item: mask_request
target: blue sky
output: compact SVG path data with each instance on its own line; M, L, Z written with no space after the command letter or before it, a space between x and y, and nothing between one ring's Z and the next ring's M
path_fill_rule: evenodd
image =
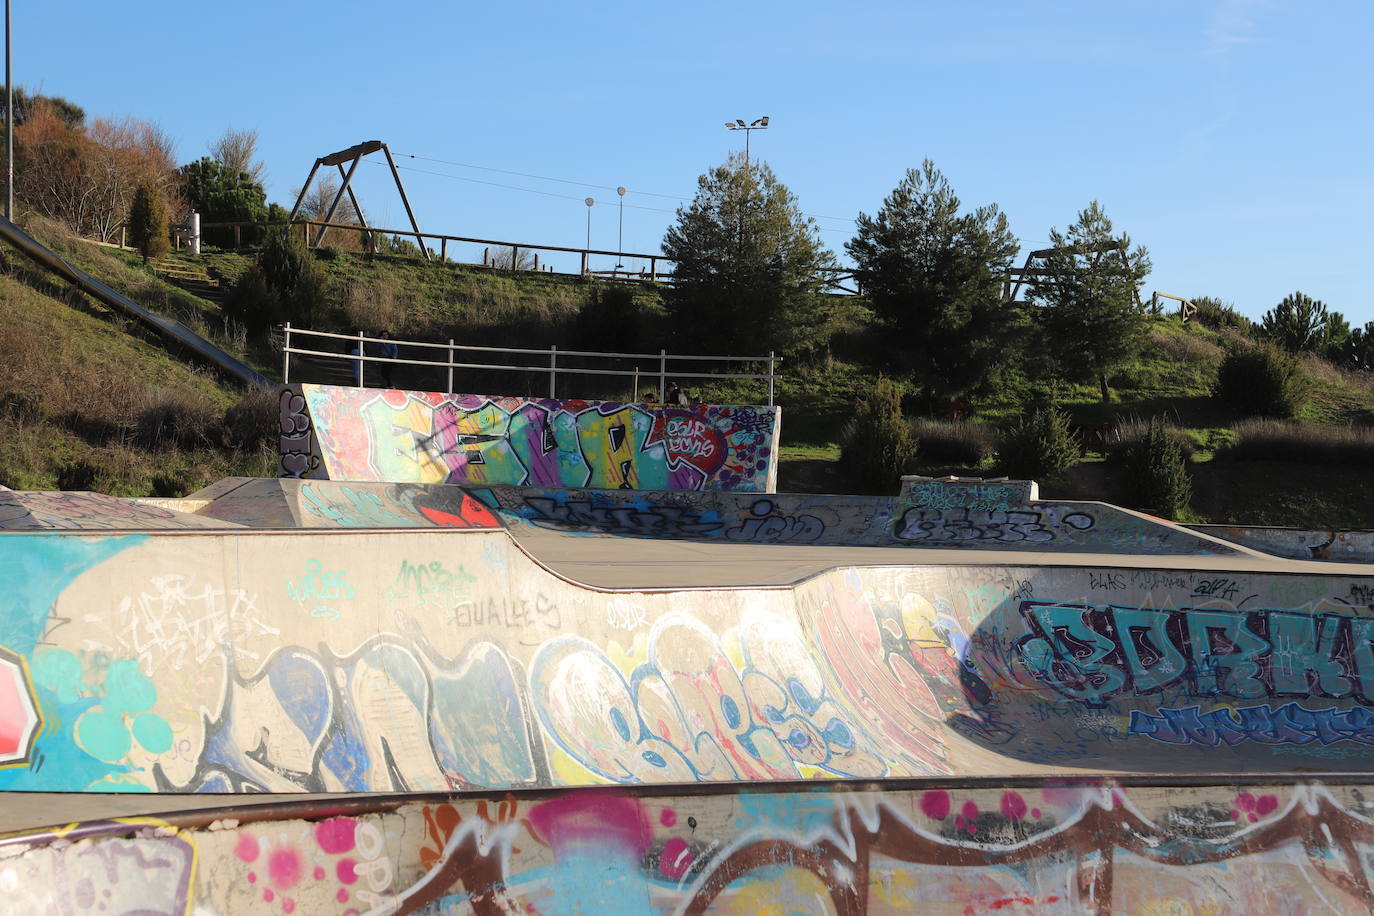
M1093 198L1153 257L1147 290L1221 297L1255 317L1298 288L1361 324L1374 319L1374 300L1362 275L1374 239L1370 51L1374 5L1360 0L1313 2L1226 0L1082 2L897 2L491 3L204 3L14 0L15 83L76 101L92 116L131 115L157 122L176 140L181 161L197 158L228 127L257 129L271 198L288 205L316 157L367 139L383 139L396 154L422 229L463 236L581 246L587 234L585 196L593 195L592 247L619 248L615 185L625 185L624 250L655 252L681 198L692 196L697 176L743 144L723 122L769 115L770 129L753 135L752 152L768 161L840 255L858 211L873 213L906 170L930 156L968 206L997 202L1027 249L1040 246ZM383 166L364 163L355 182L374 225L402 226L405 213ZM479 169L473 166L589 183L591 187Z

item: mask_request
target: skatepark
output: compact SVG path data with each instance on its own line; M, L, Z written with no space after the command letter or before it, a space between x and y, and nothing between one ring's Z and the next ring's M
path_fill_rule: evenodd
M297 913L1211 913L1367 911L1374 903L1368 855L1374 843L1374 561L1360 533L1186 527L1102 503L1041 500L1029 481L903 478L890 496L776 494L777 408L555 402L301 385L281 390L282 478L228 478L182 500L0 491L0 912Z

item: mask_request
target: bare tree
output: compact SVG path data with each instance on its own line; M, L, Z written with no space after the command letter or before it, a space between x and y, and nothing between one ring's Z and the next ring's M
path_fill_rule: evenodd
M518 259L512 268L515 252L511 246L497 246L490 252L490 263L492 267L507 270L534 270L536 264L534 252L526 248L519 249Z
M235 171L246 172L254 184L265 184L265 164L260 160L256 159L258 138L257 130L237 130L230 127L223 136L209 145L209 150L213 159Z

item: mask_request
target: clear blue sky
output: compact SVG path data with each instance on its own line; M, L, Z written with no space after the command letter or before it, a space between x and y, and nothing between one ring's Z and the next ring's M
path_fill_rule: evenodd
M840 255L858 211L873 213L906 169L932 157L968 206L996 202L1027 249L1039 246L1092 199L1154 257L1147 290L1221 297L1255 317L1298 288L1361 324L1374 318L1366 264L1374 238L1369 212L1374 202L1371 51L1374 5L1363 0L1179 0L1092 2L896 2L486 3L137 2L14 0L15 83L80 103L91 116L131 115L157 122L177 141L180 161L195 159L229 126L258 129L271 199L288 205L316 157L366 139L383 139L394 152L447 161L399 160L423 230L450 234L581 246L591 194L593 247L618 248L615 185L625 185L624 250L656 251L680 197L691 197L697 176L743 143L723 122L770 115L770 129L753 135L752 151L769 162ZM405 213L382 166L363 164L356 182L373 224L401 226ZM470 165L584 182L609 190L476 169Z

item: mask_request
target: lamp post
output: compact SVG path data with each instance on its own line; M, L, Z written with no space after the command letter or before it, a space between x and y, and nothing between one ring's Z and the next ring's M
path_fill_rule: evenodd
M623 201L627 190L625 186L620 186L616 189L619 199L619 221L618 254L616 268L618 270L624 268L623 261Z
M591 211L595 201L593 197L587 197L584 202L587 208L586 252L584 255L584 265L586 265L586 271L590 273L589 259L590 253L590 225Z
M746 135L746 150L745 165L748 166L749 162L749 141L750 133L755 130L767 129L769 124L769 116L764 116L746 125L743 119L737 119L732 122L727 121L725 125L729 130L736 131L744 131Z
M6 156L6 193L4 215L7 220L13 220L13 85L11 67L11 0L5 0L5 78L6 94L5 98L6 118L5 134Z

